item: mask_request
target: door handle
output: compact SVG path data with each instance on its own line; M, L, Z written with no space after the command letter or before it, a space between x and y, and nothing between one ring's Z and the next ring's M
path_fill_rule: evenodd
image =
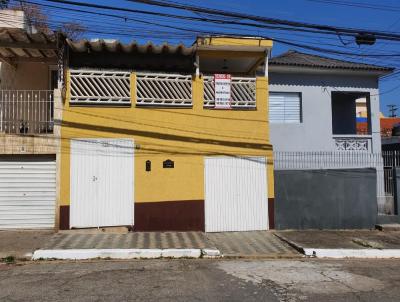
M93 182L98 180L99 179L95 176L93 176L92 179Z

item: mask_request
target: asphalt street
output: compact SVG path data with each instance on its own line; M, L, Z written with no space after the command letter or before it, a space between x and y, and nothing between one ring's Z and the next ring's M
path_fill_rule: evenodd
M0 264L0 301L283 301L287 302L298 301L384 301L400 301L400 260L317 260L313 259L281 260L207 260L203 259L191 260L181 260L94 261L78 262L60 262L52 261L24 262L16 264Z

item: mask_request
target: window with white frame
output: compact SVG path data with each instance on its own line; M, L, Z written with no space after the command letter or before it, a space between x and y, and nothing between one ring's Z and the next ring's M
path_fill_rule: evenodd
M270 123L302 123L301 93L293 92L270 92L269 97L269 119Z

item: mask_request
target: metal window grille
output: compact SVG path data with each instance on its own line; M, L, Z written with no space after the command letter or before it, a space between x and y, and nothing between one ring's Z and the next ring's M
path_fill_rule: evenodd
M169 74L147 73L137 73L136 94L136 104L146 106L146 105L155 106L167 106L188 107L192 106L192 76L190 75Z
M53 132L54 122L54 104L53 91L49 90L0 90L0 132L11 134L44 134Z
M71 104L114 104L119 105L130 104L130 72L120 71L109 71L77 69L78 70L70 70L70 89L71 93L70 100Z
M256 78L244 77L231 77L231 108L256 108ZM204 107L211 108L215 106L215 89L213 80L213 76L204 76Z

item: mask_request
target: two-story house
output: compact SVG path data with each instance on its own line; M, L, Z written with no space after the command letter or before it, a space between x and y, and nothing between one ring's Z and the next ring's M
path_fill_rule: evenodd
M275 151L356 151L381 152L379 94L379 78L392 72L393 68L357 63L329 58L293 51L289 51L281 55L271 58L269 62L270 78L270 102L269 120L271 127L271 140ZM357 133L357 116L359 103L366 103L366 110L363 114L367 126L363 134Z
M273 222L273 196L273 170L272 147L269 140L268 109L268 69L264 64L262 74L258 74L272 46L272 41L254 38L200 37L190 48L184 45L123 43L115 40L66 41L67 55L64 59L66 73L65 96L62 106L61 131L60 190L57 215L60 229L129 225L135 230L180 230L227 231L266 230Z
M0 229L21 228L51 228L55 226L56 200L56 158L58 143L57 133L59 129L54 123L54 119L58 112L57 105L60 100L60 94L57 89L57 66L59 54L57 46L57 35L50 33L39 33L27 25L23 12L11 10L2 10L2 15L8 15L8 21L0 23L0 164Z

